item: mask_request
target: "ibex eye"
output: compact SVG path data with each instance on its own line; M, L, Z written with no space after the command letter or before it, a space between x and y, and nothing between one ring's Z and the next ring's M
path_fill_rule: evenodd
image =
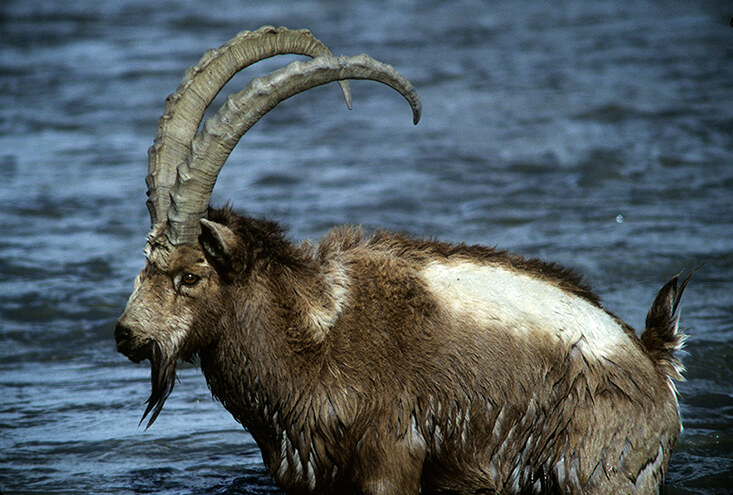
M186 285L191 286L195 284L199 281L200 277L194 274L190 273L185 273L181 279L182 283Z

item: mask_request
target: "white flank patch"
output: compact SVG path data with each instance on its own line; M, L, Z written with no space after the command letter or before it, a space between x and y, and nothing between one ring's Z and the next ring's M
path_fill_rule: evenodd
M584 355L597 358L606 357L617 354L621 347L629 348L629 340L623 329L608 313L586 300L527 274L492 265L479 265L468 262L445 264L433 262L420 273L430 289L450 311L468 316L478 323L497 328L501 328L516 335L529 337L534 332L544 332L554 336L569 346L576 344Z

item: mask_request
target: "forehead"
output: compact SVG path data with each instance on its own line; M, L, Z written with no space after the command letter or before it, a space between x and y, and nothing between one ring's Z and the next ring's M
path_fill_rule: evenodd
M169 244L160 244L152 242L148 242L145 248L145 254L149 265L153 265L158 269L165 272L170 272L175 271L198 264L206 264L206 260L203 251L199 245L172 246Z

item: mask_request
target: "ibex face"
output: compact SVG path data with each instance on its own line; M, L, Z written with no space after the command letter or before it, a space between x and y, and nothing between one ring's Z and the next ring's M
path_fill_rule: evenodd
M146 265L136 280L134 291L129 300L126 310L117 323L116 332L118 350L136 362L151 357L151 344L155 343L168 354L185 357L183 344L189 336L195 314L194 307L209 294L216 292L218 288L218 277L198 247L183 246L168 254L167 259L149 257Z
M152 368L152 391L144 417L153 409L150 424L155 420L174 385L176 360L181 359L188 360L212 339L215 326L206 323L218 315L217 302L223 301L221 276L210 261L213 257L207 254L200 244L173 247L152 237L146 249L147 264L135 281L135 288L128 302L126 310L117 322L115 333L118 350L136 363L149 358Z

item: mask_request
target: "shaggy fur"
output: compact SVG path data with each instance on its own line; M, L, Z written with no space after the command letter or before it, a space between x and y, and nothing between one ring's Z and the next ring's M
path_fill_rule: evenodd
M632 328L604 310L591 290L573 273L558 266L480 246L455 245L384 232L367 235L358 229L337 228L317 243L291 244L276 223L239 216L228 209L210 210L197 245L171 247L161 230L150 234L146 265L115 331L119 351L136 361L151 359L153 389L145 413L153 423L174 385L176 360L197 356L213 396L252 434L274 479L288 494L549 493L657 493L681 427L672 379L680 379L681 365L674 355L684 339L677 327L677 310L683 287L674 278L659 293L649 313L646 330L640 340Z

